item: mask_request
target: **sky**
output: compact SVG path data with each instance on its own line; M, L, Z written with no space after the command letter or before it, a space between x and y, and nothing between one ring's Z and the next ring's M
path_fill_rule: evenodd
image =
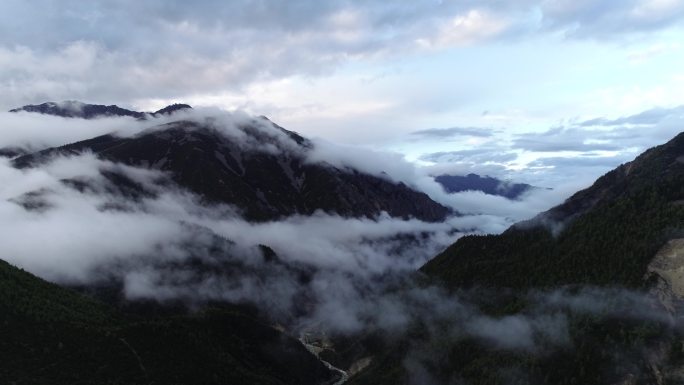
M295 0L283 2L261 0L145 1L6 0L0 8L0 109L53 100L77 100L153 111L174 101L265 115L284 127L312 137L339 143L397 152L416 163L449 173L477 172L554 187L569 178L587 181L632 158L645 149L664 142L679 132L684 115L684 48L684 0L492 0L334 1Z

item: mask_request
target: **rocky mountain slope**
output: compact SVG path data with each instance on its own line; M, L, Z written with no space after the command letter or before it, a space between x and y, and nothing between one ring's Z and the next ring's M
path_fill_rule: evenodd
M326 164L308 162L305 155L312 145L307 139L273 124L265 118L258 118L240 128L243 138L232 138L216 127L194 121L179 121L152 128L135 136L124 138L107 135L19 157L12 162L19 168L31 167L57 154L74 154L89 151L104 159L131 165L149 167L168 172L178 185L195 193L212 203L234 204L249 220L264 221L297 214L309 215L318 210L347 217L375 217L383 211L394 217L407 218L411 217L433 222L444 220L451 210L435 202L425 194L414 190L402 183L398 183L353 169L342 169Z

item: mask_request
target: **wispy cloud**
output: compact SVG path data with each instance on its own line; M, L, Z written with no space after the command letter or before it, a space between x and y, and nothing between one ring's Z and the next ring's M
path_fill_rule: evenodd
M466 150L436 152L422 155L420 159L426 161L438 163L459 162L467 162L483 164L488 163L498 163L500 164L510 162L517 159L518 155L511 152L501 152L501 148L483 146L483 147Z
M414 136L430 138L432 139L437 138L444 138L461 137L465 136L487 138L493 136L495 131L489 128L467 127L452 127L448 128L432 128L415 131L410 134Z
M651 126L658 124L667 119L680 118L684 118L684 105L672 108L653 108L636 114L614 119L601 118L597 118L581 122L579 125L587 127L598 126L609 127L634 125Z

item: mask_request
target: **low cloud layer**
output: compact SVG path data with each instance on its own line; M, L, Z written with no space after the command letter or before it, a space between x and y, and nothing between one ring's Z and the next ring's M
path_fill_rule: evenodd
M0 257L47 279L73 285L95 285L115 280L129 299L181 300L196 303L217 300L252 303L269 311L268 315L295 328L323 330L334 333L357 333L370 328L402 333L417 320L437 329L447 324L451 338L477 338L498 348L535 352L568 344L567 316L557 310L601 314L620 297L625 304L619 312L635 317L665 317L656 313L641 314L648 301L642 295L603 291L531 293L532 306L524 313L496 318L482 313L468 293L458 297L434 287L418 288L411 283L413 271L464 233L481 230L482 226L505 226L506 221L492 215L468 215L437 224L382 216L376 219L348 219L321 213L308 217L295 216L280 221L255 224L244 221L231 206L203 206L194 195L169 186L168 176L153 170L134 168L102 161L89 154L55 159L39 169L17 170L4 161L0 165L0 176L7 182L0 190L0 222L5 230L0 235L3 251ZM113 172L122 175L144 187L142 195L132 196L105 177ZM272 257L259 246L268 245L278 256ZM444 330L434 330L435 336L444 334ZM391 287L408 288L397 291Z
M265 120L237 112L229 113L209 109L181 112L169 117L139 121L126 118L70 119L26 113L0 115L4 119L2 145L40 149L112 132L123 137L174 126L171 120L182 119L219 130L226 140L238 143L242 150L301 156L312 162L325 164L348 171L358 170L412 186L462 213L440 224L398 219L383 215L374 219L353 219L318 213L309 217L295 216L278 221L255 224L240 218L239 209L227 206L206 206L195 196L173 185L169 176L158 170L126 166L101 160L91 154L59 156L35 168L15 169L7 158L0 162L0 174L5 182L0 189L0 220L6 229L0 237L4 246L1 257L49 280L74 284L86 284L114 279L122 283L124 291L129 297L167 299L200 296L196 299L267 300L269 290L255 290L270 281L264 277L245 275L235 282L229 277L209 274L207 279L185 274L184 265L196 260L206 269L232 263L250 271L261 265L267 273L293 278L281 291L291 295L281 303L291 303L301 292L296 276L304 273L313 285L334 281L354 292L365 286L375 277L414 271L461 235L475 232L499 233L518 220L525 219L550 206L566 193L547 192L541 195L532 194L517 202L477 193L446 194L426 171L407 162L399 155L337 145L321 141L303 146ZM275 251L280 262L263 265L268 258L259 245L266 245ZM117 178L125 178L138 187L132 191L117 184ZM258 142L244 127L260 132Z
M457 137L491 137L493 134L493 130L485 128L469 127L452 127L448 128L433 128L415 131L410 134L419 137L442 139L447 139Z
M91 120L63 118L33 113L18 113L0 112L0 148L17 147L24 148L28 150L39 150L49 147L59 146L112 132L125 132L132 133L138 131L151 124L139 122L132 118L107 118Z
M124 292L133 297L173 298L194 292L207 292L205 300L220 293L231 293L238 298L242 289L210 290L212 286L226 284L219 279L194 281L196 277L168 279L179 272L159 274L167 268L198 258L211 265L218 257L209 252L214 247L222 254L236 256L238 264L248 266L263 264L264 257L258 245L270 246L285 263L330 272L368 277L395 272L413 271L465 232L500 232L511 223L511 218L483 213L453 218L444 223L427 223L416 220L402 220L384 216L374 219L348 219L321 213L308 217L291 217L280 221L254 224L241 218L237 209L228 206L210 207L199 204L199 198L171 184L169 175L154 169L136 168L104 161L86 153L78 156L59 156L35 168L15 169L7 158L0 162L0 174L5 182L0 189L0 220L6 229L0 237L4 245L1 257L47 279L74 284L93 283L114 277L124 283ZM349 167L415 186L423 178L415 167L391 154L356 151L330 144L314 143L313 150L303 147L265 120L238 113L227 113L214 110L185 111L170 117L140 121L124 118L107 118L91 120L71 119L25 113L0 115L4 119L2 141L4 147L20 146L36 150L112 132L123 137L166 128L170 119L184 119L219 130L225 139L239 144L243 151L289 152L308 157L310 162L324 163L344 169ZM121 176L139 187L131 192L116 183ZM245 131L245 127L260 131L258 142ZM259 283L246 281L241 284L246 289ZM168 285L175 280L188 285Z
M452 218L444 223L427 223L416 220L402 220L384 216L374 219L348 219L321 213L308 217L291 217L278 222L250 223L241 218L231 206L207 207L200 204L198 198L170 184L169 176L154 170L129 167L100 160L88 153L79 156L59 157L40 167L21 170L12 167L7 159L2 161L0 172L6 182L0 190L2 219L8 229L2 233L3 257L51 280L87 281L100 264L108 262L124 263L127 258L156 254L168 256L173 260L193 257L181 247L195 236L188 228L198 227L247 249L266 244L288 261L343 271L368 274L382 274L391 270L404 271L416 269L464 232L499 232L509 224L510 218L479 214ZM124 191L107 176L112 174L121 175L139 185L144 193L137 196ZM413 239L415 234L430 234L424 239ZM409 239L395 238L402 235L409 235Z

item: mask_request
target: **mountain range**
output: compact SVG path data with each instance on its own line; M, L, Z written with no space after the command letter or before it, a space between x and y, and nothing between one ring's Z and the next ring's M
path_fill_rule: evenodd
M444 220L452 210L435 202L424 193L416 191L408 186L350 168L341 169L332 165L307 162L306 153L312 146L311 142L297 134L275 125L263 117L245 123L239 130L246 138L232 139L210 124L193 121L181 120L154 127L128 138L106 135L18 157L13 160L15 167L24 168L34 166L59 154L73 154L92 152L101 158L134 166L145 166L171 173L174 182L213 203L231 204L239 208L247 219L262 221L298 214L309 215L318 210L347 217L374 217L385 211L392 217L408 218L412 217L431 222ZM37 110L42 113L63 116L64 109L54 110L49 108ZM155 113L170 113L186 105L172 105ZM264 147L269 144L277 153L265 149L255 150L256 146L244 146L244 141ZM98 110L101 106L82 104L82 111ZM110 106L106 109L113 114L122 114L117 106ZM32 111L29 106L18 110ZM47 103L40 106L57 104Z
M191 108L191 106L184 104L173 104L154 112L142 112L130 110L113 105L101 105L84 103L77 101L65 101L61 102L48 102L36 105L28 105L18 108L10 110L10 112L24 112L37 113L72 118L77 118L92 119L102 117L122 117L126 116L139 119L143 119L147 116L154 117L171 114L177 111Z
M563 203L497 235L465 235L414 272L400 279L385 273L363 284L379 286L354 294L376 298L371 309L380 316L369 321L361 331L329 332L313 344L296 335L252 304L217 301L188 305L182 302L122 301L117 287L61 287L0 261L0 367L0 379L20 384L142 383L328 384L346 382L350 384L684 384L684 335L681 323L684 208L684 133L600 177L592 186L574 194ZM322 212L346 218L376 218L386 212L390 217L439 223L456 213L409 186L355 169L308 161L307 153L316 144L261 117L241 121L235 131L225 132L216 121L191 119L180 115L176 121L152 126L132 136L105 135L24 155L11 154L13 167L24 171L40 167L59 155L91 154L104 161L155 170L169 178L154 182L167 189L181 189L200 197L206 206L229 205L255 225L293 216L308 217ZM236 264L225 251L236 252L233 240L208 235L188 225L209 241L211 261L170 262L171 271L204 276L216 271L236 281L249 276L267 283L289 274L306 289L297 294L296 312L308 315L316 305L310 285L315 272L310 266L282 259L268 244L259 246L264 265ZM465 177L439 176L438 180L447 191L478 190L515 199L535 187L519 184L502 189L499 180L469 174ZM111 170L99 170L117 195L132 201L157 194L141 182ZM107 112L82 106L80 114L68 115L56 102L13 110L85 118L119 114L139 118L110 105ZM16 201L27 211L41 211L40 190ZM77 190L96 190L89 180L63 180L64 185ZM427 235L418 233L391 244L398 248ZM343 309L324 307L324 311L344 319ZM332 294L349 295L345 287L333 287ZM316 243L316 239L294 239L290 242ZM345 298L352 303L369 298Z

